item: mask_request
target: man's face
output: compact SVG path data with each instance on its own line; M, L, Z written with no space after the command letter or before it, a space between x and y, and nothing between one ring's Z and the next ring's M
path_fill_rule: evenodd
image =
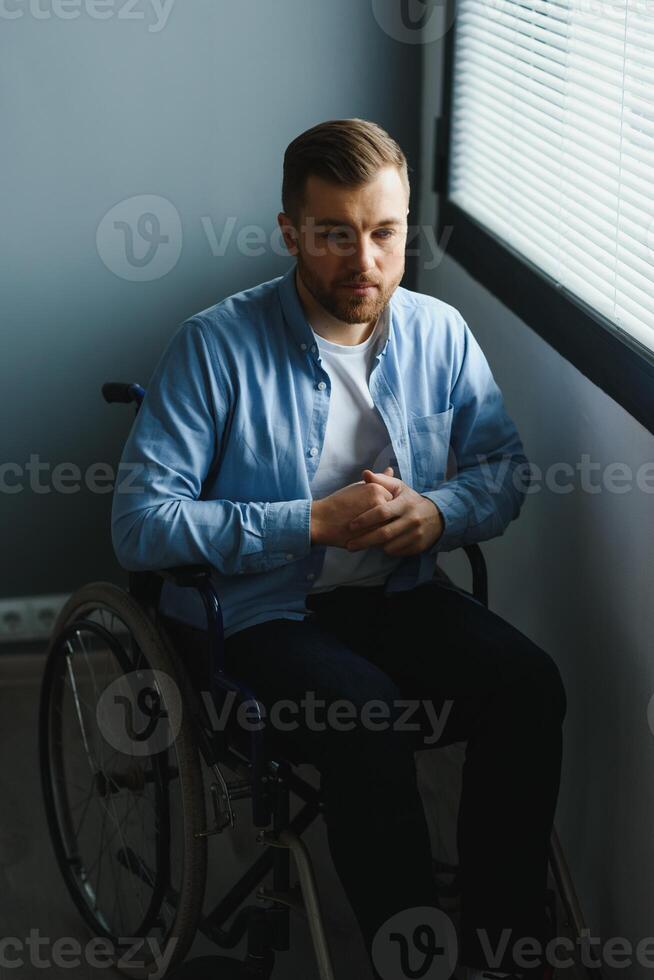
M353 188L338 185L314 176L309 177L306 184L304 205L297 229L283 212L278 217L289 252L297 257L298 272L304 285L318 303L335 318L349 324L369 323L377 319L402 279L404 272L407 229L408 195L397 168L390 166L381 170L373 180ZM352 283L369 284L371 288L359 293L351 287Z

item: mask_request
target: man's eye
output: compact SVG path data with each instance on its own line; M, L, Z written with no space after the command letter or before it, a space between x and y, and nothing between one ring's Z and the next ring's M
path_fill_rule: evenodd
M348 238L350 234L346 231L329 231L331 232L321 233L320 237L325 238ZM393 237L394 231L387 229L382 229L375 233L378 236L387 239Z

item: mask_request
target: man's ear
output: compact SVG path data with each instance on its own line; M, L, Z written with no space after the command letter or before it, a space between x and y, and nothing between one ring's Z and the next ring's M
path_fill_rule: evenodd
M282 232L284 242L290 254L295 256L298 252L298 234L291 220L285 212L280 212L277 217L278 223Z

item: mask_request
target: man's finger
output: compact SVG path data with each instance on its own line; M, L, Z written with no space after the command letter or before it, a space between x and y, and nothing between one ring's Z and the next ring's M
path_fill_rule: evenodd
M392 492L394 496L402 485L402 481L385 472L377 473L369 469L365 469L361 472L365 482L376 482Z
M399 534L390 541L387 547L384 547L384 552L389 555L394 556L406 556L418 553L419 549L415 541L415 527Z
M384 546L399 535L403 535L412 528L409 520L404 518L399 517L388 523L377 527L365 533L356 535L347 541L345 547L350 551L356 551L371 547L380 546Z
M364 512L354 519L350 521L348 526L353 532L358 533L366 530L387 521L392 520L400 516L404 510L404 504L391 499Z

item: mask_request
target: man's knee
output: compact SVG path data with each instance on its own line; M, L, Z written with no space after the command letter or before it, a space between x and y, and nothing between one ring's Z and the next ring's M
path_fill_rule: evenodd
M529 686L531 693L531 700L535 696L548 708L549 714L558 720L563 721L567 708L567 698L561 674L558 666L550 654L543 650L532 646L530 655L528 659L529 668L524 676L524 683Z

